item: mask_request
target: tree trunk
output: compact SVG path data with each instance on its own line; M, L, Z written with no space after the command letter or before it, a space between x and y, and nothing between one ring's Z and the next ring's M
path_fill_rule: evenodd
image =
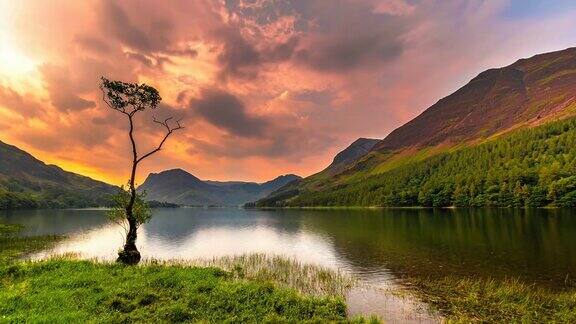
M127 231L126 241L122 251L119 252L118 256L117 261L128 265L133 265L138 264L141 259L141 255L136 246L137 232L137 225L130 209L129 213L127 209L127 217L129 228L128 233Z
M126 217L128 222L129 228L127 233L126 240L123 250L118 253L117 263L118 262L129 265L134 265L139 263L141 259L141 255L136 246L137 232L138 225L133 213L133 209L136 198L135 178L138 161L137 152L133 134L133 123L131 118L129 118L130 126L129 134L132 146L133 156L133 160L130 181L129 179L130 194L131 194L129 203L126 207Z

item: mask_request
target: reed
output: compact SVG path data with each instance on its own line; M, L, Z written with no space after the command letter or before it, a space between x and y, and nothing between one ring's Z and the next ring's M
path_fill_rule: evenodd
M516 279L467 278L448 276L443 278L411 278L409 284L412 291L423 300L438 309L449 321L460 322L478 321L483 322L494 322L541 323L545 322L566 323L576 323L576 290L568 287L563 290L554 290L525 283Z
M144 263L155 264L173 264L204 267L217 267L229 272L236 279L241 280L246 279L251 280L272 282L283 287L294 289L303 294L319 296L335 296L344 297L347 291L358 284L358 279L338 271L315 265L304 264L294 259L276 255L256 254L245 254L244 255L217 257L209 259L179 260L160 261L156 260L148 260Z

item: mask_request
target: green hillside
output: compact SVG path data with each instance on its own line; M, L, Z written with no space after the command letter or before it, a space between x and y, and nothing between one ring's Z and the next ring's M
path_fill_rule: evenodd
M508 66L486 70L449 96L441 99L410 121L396 129L366 152L349 161L334 173L325 170L282 188L254 204L258 206L506 206L573 206L574 173L573 152L572 117L576 115L576 47L519 60Z
M481 143L438 153L423 159L413 156L382 173L344 178L337 185L318 191L296 188L278 193L258 202L257 206L432 206L436 207L455 206L541 207L546 206L576 206L576 117L550 123L538 127L517 130Z
M0 209L47 208L63 208L104 206L109 204L109 195L116 192L117 187L70 172L65 171L56 166L46 164L14 146L6 144L0 141Z

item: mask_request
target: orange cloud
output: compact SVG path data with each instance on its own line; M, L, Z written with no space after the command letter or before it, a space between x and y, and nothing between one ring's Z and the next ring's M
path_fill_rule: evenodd
M176 167L184 168L202 178L222 180L229 179L264 181L283 173L312 174L327 165L335 153L358 137L383 137L393 129L413 117L442 96L447 95L483 69L510 63L516 58L572 45L574 39L574 13L567 12L544 19L512 20L501 15L507 4L499 1L488 2L375 0L245 1L174 0L160 4L151 0L91 0L87 1L11 1L0 5L0 87L0 139L23 148L49 163L57 163L68 169L119 184L126 180L129 157L125 120L102 104L98 88L99 76L133 82L145 82L159 89L164 101L156 114L182 116L187 129L170 139L162 153L145 163L138 177L140 182L148 173ZM155 146L162 130L151 122L152 114L145 114L138 122L138 137L143 151Z

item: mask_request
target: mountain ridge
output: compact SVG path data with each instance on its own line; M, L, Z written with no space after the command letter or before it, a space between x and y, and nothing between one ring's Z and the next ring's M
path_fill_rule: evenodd
M293 181L300 179L300 177L292 174L284 175L279 176L269 181L261 183L236 181L221 181L201 180L187 171L180 169L171 169L156 173L151 173L142 184L138 188L139 191L146 191L146 197L147 199L186 205L205 206L238 206L243 204L263 197L277 189Z
M109 195L117 193L118 187L78 174L64 170L58 166L45 163L26 152L13 145L0 141L0 209L33 208L59 208L104 206L110 204Z
M413 146L435 146L448 140L454 143L470 140L502 131L521 123L531 123L559 112L555 108L576 103L576 96L569 93L576 78L576 47L568 49L535 55L529 58L520 59L506 67L489 69L480 73L466 84L451 94L441 99L410 121L394 130L373 148L377 151L395 150Z
M352 195L344 192L350 186L363 187L362 183L369 183L373 191L380 187L379 181L371 180L408 164L426 161L440 154L447 154L462 147L472 146L497 139L505 135L525 128L530 129L568 118L576 114L576 97L574 93L576 86L576 47L537 55L530 58L521 59L508 66L483 71L453 93L439 100L412 120L397 128L373 146L369 152L362 155L337 172L326 172L326 169L302 180L296 185L292 184L279 189L267 197L253 204L257 206L280 206L285 205L298 206L301 195L314 196L314 192L327 197L334 197L322 199L322 204L333 204L337 201L348 201L339 195ZM302 204L309 206L313 198ZM365 202L374 203L368 197ZM452 190L458 185L451 183ZM420 203L418 199L410 201Z

